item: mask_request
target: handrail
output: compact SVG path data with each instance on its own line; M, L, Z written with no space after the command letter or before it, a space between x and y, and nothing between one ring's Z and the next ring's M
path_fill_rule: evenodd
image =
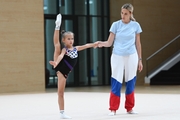
M158 53L163 49L173 42L180 37L180 34L172 40L161 48L154 53L145 60L148 60L152 58L152 57Z

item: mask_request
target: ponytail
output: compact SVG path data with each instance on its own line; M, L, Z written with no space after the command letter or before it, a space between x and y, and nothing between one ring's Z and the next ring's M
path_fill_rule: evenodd
M67 31L63 30L61 31L61 35L62 35Z
M132 21L136 21L136 20L133 16L133 15L132 13L130 18Z

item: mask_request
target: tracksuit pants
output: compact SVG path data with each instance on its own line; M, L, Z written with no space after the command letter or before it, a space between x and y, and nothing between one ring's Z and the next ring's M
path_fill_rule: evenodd
M109 102L110 106L109 110L114 110L114 111L118 110L120 103L121 93L121 89L123 81L123 76L125 79L126 86L125 97L126 97L125 104L125 108L127 111L127 112L131 110L134 106L135 100L134 96L134 92L136 80L136 75L138 63L138 57L137 53L134 53L134 54L127 56L121 56L113 54L111 56L111 68L112 72L111 79L111 87L110 98Z

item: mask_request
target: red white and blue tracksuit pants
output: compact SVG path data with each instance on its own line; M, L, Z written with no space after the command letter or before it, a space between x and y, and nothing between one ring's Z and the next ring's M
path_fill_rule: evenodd
M111 56L111 68L112 72L111 79L111 89L110 98L109 102L110 106L109 110L114 110L114 111L118 110L120 103L121 93L121 89L123 80L123 76L124 76L126 85L125 98L126 96L125 105L125 109L128 111L132 110L132 109L134 106L135 100L134 95L134 91L136 80L136 75L138 63L138 57L137 53L132 54L127 56L121 56L113 54Z

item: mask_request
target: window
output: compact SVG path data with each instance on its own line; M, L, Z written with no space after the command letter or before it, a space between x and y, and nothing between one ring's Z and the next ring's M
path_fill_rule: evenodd
M45 55L46 63L46 67L50 72L50 79L48 87L57 87L57 78L55 73L56 72L52 70L52 66L48 62L53 59L54 46L53 43L53 36L55 24L56 15L61 12L63 21L62 22L61 29L69 30L75 33L75 45L83 45L83 44L95 42L99 40L107 40L109 33L109 0L44 0L44 5L45 27L45 47L46 51ZM106 54L111 50L109 48L95 49L91 48L79 52L78 62L73 71L69 76L67 80L67 86L81 86L102 85L110 85L110 75L110 54Z

